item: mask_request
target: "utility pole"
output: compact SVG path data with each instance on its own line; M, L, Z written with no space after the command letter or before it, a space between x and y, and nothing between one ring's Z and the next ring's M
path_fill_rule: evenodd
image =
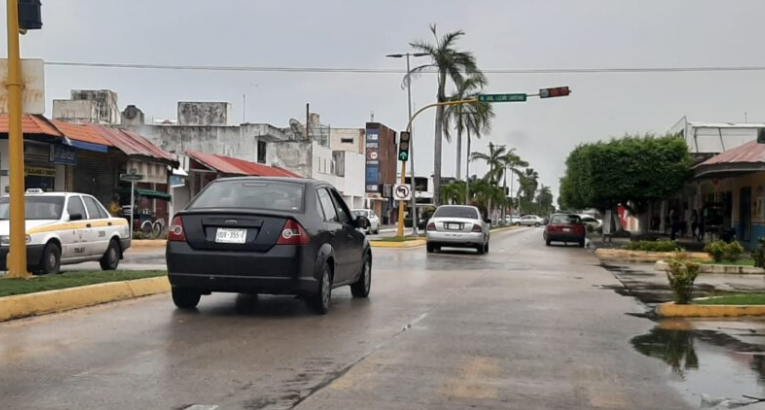
M411 188L412 198L410 203L411 207L412 233L415 236L419 235L417 226L418 222L418 217L416 207L416 191L414 159L414 142L413 138L410 142L409 155L409 160L411 163L410 190ZM430 55L426 53L411 53L407 52L402 54L392 54L385 56L391 58L399 58L406 57L407 75L408 77L411 72L410 61L410 57L422 57ZM412 117L411 77L406 78L408 102L408 118L411 123ZM409 126L407 130L410 132L410 138L414 137ZM406 171L402 166L402 173ZM401 183L405 183L403 179Z
M18 0L6 0L7 6L8 75L7 86L8 96L9 126L9 143L10 211L10 248L7 265L8 271L7 278L18 278L23 279L31 277L27 271L27 258L25 224L24 175L24 146L22 126L22 99L21 64L19 38L19 23Z

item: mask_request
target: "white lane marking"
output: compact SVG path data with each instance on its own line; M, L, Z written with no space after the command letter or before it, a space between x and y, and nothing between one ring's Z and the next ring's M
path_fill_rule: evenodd
M216 405L208 405L196 404L189 407L184 408L183 410L215 410L220 406Z

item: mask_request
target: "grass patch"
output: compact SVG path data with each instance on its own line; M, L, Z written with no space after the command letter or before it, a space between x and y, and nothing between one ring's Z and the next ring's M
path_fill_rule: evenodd
M414 236L398 237L386 237L373 240L375 242L396 242L396 243L416 240L424 238L424 234L418 237Z
M754 259L738 259L735 261L725 261L715 262L711 260L699 261L699 263L709 265L718 265L737 266L741 266L754 267Z
M714 297L700 300L695 300L693 303L697 305L765 305L765 294L743 294L741 295L730 295Z
M167 271L111 271L107 272L99 271L74 271L58 275L53 275L34 277L28 280L20 279L0 279L0 297L33 293L45 291L63 289L112 282L148 278L166 275Z

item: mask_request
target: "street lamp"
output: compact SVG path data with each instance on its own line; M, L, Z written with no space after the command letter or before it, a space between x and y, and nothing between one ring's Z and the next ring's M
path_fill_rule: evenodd
M412 195L411 206L413 233L415 236L418 234L417 225L416 199L415 170L413 160L414 156L413 149L414 145L412 140L410 144L409 155L409 160L411 167L411 175L410 183ZM402 54L390 54L385 56L389 58L401 58L406 57L407 75L411 74L410 57L424 57L430 55L427 53L411 53L407 52ZM408 118L411 122L412 116L411 85L411 76L406 82L407 86L408 104ZM403 221L399 221L399 223L403 223Z

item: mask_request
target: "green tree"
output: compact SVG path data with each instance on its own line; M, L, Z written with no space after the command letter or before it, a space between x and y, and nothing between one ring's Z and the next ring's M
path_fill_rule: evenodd
M480 152L473 152L471 156L471 160L480 160L485 162L488 166L489 170L485 176L484 179L496 184L501 179L504 172L504 168L505 164L504 160L507 153L507 148L504 146L500 146L489 142L489 152L488 154Z
M472 52L456 49L456 43L465 33L461 30L448 33L439 37L435 24L430 28L436 42L415 41L409 44L418 52L427 53L431 59L430 63L416 67L408 74L405 81L411 81L411 75L419 73L434 67L437 71L437 102L443 102L447 101L446 88L449 79L458 86L464 82L466 77L472 77L482 75L478 69L475 58ZM438 202L441 198L442 137L444 126L444 106L437 108L435 119L434 164L434 200Z
M554 209L553 204L553 195L550 187L542 184L537 195L537 199L536 199L538 210L539 215L550 215Z
M467 182L463 181L454 181L448 184L447 184L442 187L441 196L441 203L446 204L464 204L468 203L466 196L467 191L465 186Z
M472 104L463 104L444 107L444 119L445 123L444 134L447 140L450 141L452 128L456 129L457 134L456 171L456 178L461 180L462 140L463 134L467 134L468 142L468 156L467 160L469 163L471 133L479 139L481 135L491 131L491 120L495 115L491 104L479 102ZM457 101L473 99L477 99L480 91L487 83L484 74L469 76L462 83L457 85L456 93L449 97L449 101ZM469 167L466 167L466 173L469 173Z
M538 172L531 168L527 168L520 177L520 186L518 192L520 207L523 213L534 213L538 212L534 203L535 197L539 183L538 181L539 177Z
M627 136L621 139L580 145L571 152L566 162L566 175L561 179L560 190L560 203L562 207L571 209L596 208L603 210L615 210L617 205L623 205L634 215L641 219L640 226L644 228L648 222L644 214L645 208L650 202L664 199L680 190L690 175L691 160L684 139L673 136L657 137L652 135L636 136Z

